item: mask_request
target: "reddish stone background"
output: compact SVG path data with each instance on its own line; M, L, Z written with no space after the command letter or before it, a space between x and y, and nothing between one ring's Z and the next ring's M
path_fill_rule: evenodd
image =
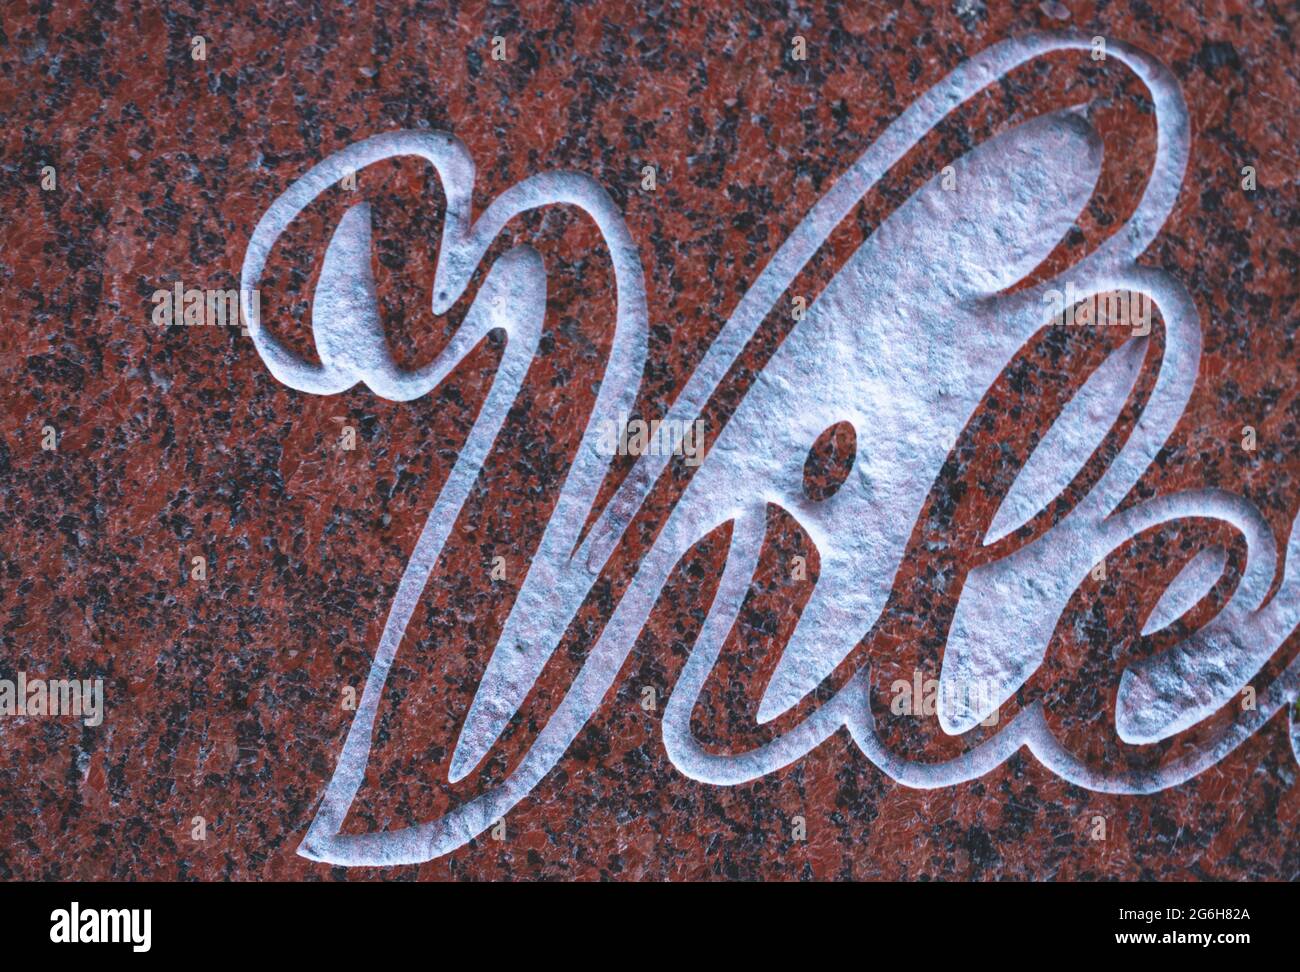
M153 327L151 293L172 285L233 288L252 227L273 199L317 160L375 132L424 127L454 132L478 164L474 211L529 174L568 167L593 176L623 211L645 267L652 330L640 411L661 415L761 267L828 187L917 96L974 53L1027 28L1071 26L1131 43L1160 57L1178 76L1194 120L1192 157L1177 208L1144 262L1171 270L1195 297L1205 338L1198 387L1178 429L1135 495L1214 485L1248 496L1284 539L1300 504L1296 338L1295 10L1276 4L982 4L611 8L550 5L321 9L309 4L255 4L238 13L190 6L9 4L0 17L0 118L4 123L1 365L4 391L1 674L105 676L105 725L21 718L0 720L0 876L11 878L1048 878L1295 878L1300 872L1296 770L1282 714L1219 765L1186 785L1149 797L1109 797L1066 784L1024 754L978 781L938 791L907 790L881 774L841 733L799 762L750 785L722 789L686 781L664 756L656 718L639 708L642 686L670 692L721 572L722 537L710 538L682 563L611 695L559 765L508 817L507 841L480 840L425 866L345 871L295 856L334 766L351 716L339 703L345 686L360 687L408 553L486 391L501 349L488 341L439 389L415 403L385 403L363 388L324 399L276 383L238 329ZM589 220L561 208L515 220L446 320L427 310L443 204L436 177L404 160L365 169L357 192L375 205L375 264L389 335L403 363L428 360L454 330L492 258L517 241L536 245L548 265L547 335L521 397L424 597L389 681L368 774L345 829L355 833L422 822L473 795L515 763L563 691L685 474L664 482L497 753L460 785L446 783L447 762L465 709L587 418L614 317L609 257ZM791 289L814 296L871 229L937 169L982 139L1051 108L1089 101L1108 156L1096 197L1039 275L1065 268L1123 223L1141 191L1155 136L1145 91L1118 63L1057 54L1013 73L939 127L859 206ZM922 514L884 633L908 664L936 664L952 599L933 596L935 571L961 571L1025 454L1110 341L1104 331L1043 338L991 394L1011 401L1000 419L985 412L963 438ZM747 746L767 649L791 627L806 590L776 567L808 542L777 516L762 577L695 723L721 751ZM1232 539L1193 523L1136 544L1104 586L1081 588L1061 627L1087 615L1095 645L1059 638L1059 666L1100 679L1118 675L1106 652L1202 542ZM332 189L278 243L262 285L264 319L310 357L309 302L329 231L356 195ZM790 324L774 312L706 416L716 429ZM358 428L356 452L336 449L342 424ZM1256 165L1259 191L1241 192L1239 170ZM658 192L639 190L644 164L658 167ZM490 37L506 37L510 60L490 61ZM493 585L487 568L506 555L510 580ZM195 555L209 559L206 585L188 578ZM1241 426L1258 428L1258 451L1240 449ZM790 59L792 35L808 38L808 61ZM1108 841L1088 839L1095 814L1108 819ZM40 190L42 165L57 167L58 190ZM40 450L42 426L58 429L58 451ZM790 841L792 816L806 817L808 841ZM208 840L189 839L193 816L207 818ZM193 35L207 38L207 61L190 59ZM1082 733L1103 713L1083 714L1070 727ZM1019 461L993 461L1003 443Z

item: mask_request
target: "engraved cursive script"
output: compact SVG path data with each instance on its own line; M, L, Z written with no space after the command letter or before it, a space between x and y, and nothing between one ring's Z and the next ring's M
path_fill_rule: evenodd
M449 774L460 780L482 763L533 686L674 452L648 449L583 535L611 459L607 429L632 409L647 356L647 308L641 259L618 211L597 183L577 173L543 173L515 185L471 220L474 167L465 147L448 134L397 131L358 142L317 164L276 199L254 230L242 267L241 290L255 348L276 379L304 393L330 395L362 383L382 398L409 402L436 387L490 330L504 331L507 345L489 394L410 555L334 774L299 854L343 865L415 864L452 851L489 828L538 784L604 700L674 568L690 548L719 526L731 527L725 566L706 619L662 714L663 743L676 768L693 779L720 785L748 782L799 759L842 727L880 770L910 787L942 787L983 775L1023 747L1064 779L1100 791L1144 794L1178 784L1216 763L1297 696L1300 660L1281 666L1275 656L1300 621L1300 531L1292 531L1279 583L1279 544L1252 503L1217 489L1190 490L1122 504L1176 426L1192 391L1202 348L1198 309L1174 276L1136 263L1163 225L1179 193L1189 153L1189 115L1177 83L1159 61L1116 42L1109 49L1149 89L1159 136L1145 192L1127 224L1060 276L1013 290L1053 249L1091 197L1101 166L1102 143L1080 110L1045 114L987 140L953 163L962 193L945 192L938 175L889 216L850 257L771 356L706 452L559 704L515 769L498 784L433 821L394 831L345 836L341 826L365 775L380 697L412 613L536 352L544 318L544 272L539 254L523 245L496 260L454 338L432 363L413 371L399 369L384 340L370 267L371 223L365 203L349 209L329 241L311 310L319 365L303 361L264 328L250 306L273 245L305 207L344 176L382 159L412 154L435 166L446 195L445 225L432 293L435 314L449 310L507 221L525 210L560 204L581 208L596 222L612 257L618 303L612 345L590 419L551 517L456 741ZM925 498L991 384L1049 320L1045 300L1065 290L1085 297L1122 292L1155 306L1163 323L1163 354L1151 354L1149 326L1112 351L1063 409L1019 472L982 540L995 553L965 574L943 652L936 713L941 730L961 745L959 755L932 761L897 751L873 716L870 660L886 650L875 636ZM1113 728L1124 746L1149 746L1197 732L1195 743L1152 766L1100 765L1056 738L1040 702L1019 706L1006 722L993 718L1039 670L1068 601L1097 564L1145 530L1190 517L1221 522L1245 540L1246 558L1239 583L1214 617L1186 638L1127 665L1119 681ZM1089 37L1033 33L1001 42L961 65L904 112L813 207L746 293L663 420L667 427L690 429L761 321L847 213L913 146L962 103L1018 66L1057 50L1089 50ZM690 717L752 585L771 507L779 507L809 535L821 561L816 583L766 685L756 714L771 738L743 752L719 754L694 736ZM1139 415L1114 458L1069 512L1019 545L1009 542L1061 495L1110 429L1147 365L1159 369ZM804 460L822 432L847 421L869 442L838 489L816 498L803 491ZM1225 569L1224 552L1208 547L1176 577L1147 619L1144 636L1166 628L1200 600ZM1214 721L1271 662L1275 666L1253 708ZM935 274L926 253L957 254L951 274Z

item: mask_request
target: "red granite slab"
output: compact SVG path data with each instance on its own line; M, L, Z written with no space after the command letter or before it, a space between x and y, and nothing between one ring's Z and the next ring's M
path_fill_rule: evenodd
M276 382L239 328L153 326L151 294L174 285L234 288L253 227L274 198L318 160L370 134L420 127L454 132L478 163L474 210L540 170L573 169L594 177L624 215L644 266L652 329L638 413L662 415L763 265L840 173L922 93L975 53L1027 29L1070 26L1122 40L1155 55L1177 76L1192 117L1192 154L1177 207L1143 261L1176 274L1195 299L1205 340L1195 392L1169 446L1137 487L1142 496L1213 485L1250 499L1282 539L1300 508L1297 376L1297 11L1283 3L960 3L949 4L516 5L10 4L0 15L0 117L3 133L0 370L3 391L0 678L18 671L104 677L107 714L102 727L36 717L0 719L0 878L154 879L741 878L788 879L1294 879L1300 872L1300 797L1284 713L1192 782L1147 797L1098 794L1061 780L1025 753L976 781L930 791L902 787L868 762L842 732L793 765L750 784L720 788L688 780L669 760L642 691L671 692L723 567L725 535L712 535L679 565L611 694L559 764L507 818L504 841L486 835L426 865L347 870L297 856L352 719L344 690L361 686L405 561L489 387L502 347L488 340L436 391L412 403L387 402L360 386L334 397L304 395ZM685 480L681 470L664 480L486 767L453 785L447 771L458 729L586 424L615 311L611 261L589 219L559 207L512 222L483 265L518 241L534 245L547 263L547 309L541 352L435 572L386 687L369 767L344 832L363 833L422 822L470 799L515 766L570 682ZM863 200L794 285L815 295L872 229L948 160L1014 123L1087 99L1109 150L1095 197L1036 280L1065 267L1115 230L1137 205L1156 133L1142 86L1118 64L1062 52L1011 73L935 130ZM934 572L965 569L1015 470L1042 427L1022 416L1052 415L1115 340L1102 331L1039 340L1025 354L1032 392L1006 379L991 393L1014 405L967 434L920 516L872 662L875 688L937 662L954 599L934 594ZM408 159L363 169L355 192L332 188L278 242L262 284L263 315L298 353L312 358L309 306L328 236L346 208L364 197L375 212L375 270L386 331L403 365L427 360L445 344L479 284L442 320L427 308L445 200L432 171ZM1122 667L1104 650L1201 544L1236 541L1209 522L1147 535L1069 604L1042 684L1060 732L1101 759L1128 759L1095 730L1107 713L1079 693L1113 685ZM696 732L719 752L739 751L790 725L755 726L757 698L813 580L790 585L779 565L810 547L798 527L774 512L757 585L695 715ZM792 323L772 314L705 413L720 426ZM945 755L955 743L897 730L891 741L916 754ZM1257 167L1258 190L1241 191L1242 166ZM794 34L808 39L807 61L789 57ZM658 190L641 190L642 166L656 166ZM607 499L631 463L621 460L601 494ZM1258 449L1240 449L1242 426L1257 429ZM491 60L491 37L506 39L508 59ZM1274 661L1281 668L1300 646L1292 636ZM58 188L42 190L42 166L54 165ZM356 449L338 448L343 426L356 429ZM835 475L832 451L809 478ZM190 576L195 556L207 558L206 581ZM206 60L191 58L193 36L206 38ZM1107 819L1107 840L1092 840L1095 816ZM45 426L56 429L57 449L40 448Z

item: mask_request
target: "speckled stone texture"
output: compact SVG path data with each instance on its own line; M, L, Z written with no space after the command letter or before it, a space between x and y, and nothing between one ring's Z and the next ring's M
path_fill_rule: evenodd
M502 348L487 339L444 385L415 403L387 403L361 386L331 398L298 394L275 381L238 327L154 327L150 294L168 287L234 288L251 229L274 198L319 159L372 133L421 127L454 132L477 162L476 212L514 183L545 169L575 169L598 180L624 214L645 268L652 327L639 413L661 415L761 267L838 175L920 94L975 52L1025 29L1071 26L1128 42L1159 57L1179 79L1193 119L1192 155L1176 210L1143 261L1174 273L1197 302L1204 338L1200 377L1184 418L1134 496L1216 485L1250 498L1282 539L1300 507L1297 376L1297 8L1284 2L772 4L581 4L17 3L0 12L1 399L0 674L104 676L108 717L95 729L68 719L0 719L0 877L38 879L687 879L1293 879L1300 874L1300 797L1284 714L1195 781L1150 797L1107 796L1066 784L1023 753L980 780L932 792L904 788L878 771L841 732L798 763L751 784L720 789L686 780L669 761L641 690L670 693L721 574L726 534L715 533L680 564L614 689L555 770L506 818L506 831L419 867L343 870L296 856L350 724L344 688L361 686L406 558L485 394ZM436 176L410 158L364 169L355 192L329 189L277 244L262 284L263 316L289 345L312 358L309 303L329 235L346 207L367 198L375 212L375 270L386 330L402 364L426 361L449 339L493 258L520 241L536 246L548 268L546 334L517 404L435 572L387 683L369 768L344 832L361 833L422 822L473 796L515 764L565 690L683 482L680 465L659 487L504 740L481 770L452 785L446 773L459 726L586 422L614 320L611 262L591 221L559 206L512 222L460 303L441 320L428 310L443 202ZM1116 338L1105 331L1052 328L1003 375L945 468L921 515L871 662L877 687L938 661L955 599L933 579L973 565L980 534L1036 438ZM794 289L814 296L870 231L939 168L986 137L1045 111L1086 101L1108 152L1095 197L1035 280L1072 264L1133 212L1155 144L1151 103L1122 65L1062 52L1012 72L942 124L871 192L802 274ZM1220 603L1241 570L1241 541L1207 521L1146 533L1071 601L1037 690L1053 700L1055 729L1115 760L1106 724L1136 615L1203 543L1224 542L1233 563L1210 601ZM771 737L752 714L816 571L809 538L775 513L756 587L694 717L697 735L725 753ZM712 428L725 419L792 322L774 312L705 414ZM829 435L807 476L833 480L851 441ZM893 745L942 756L945 740L919 736ZM811 577L793 583L779 565L802 551ZM1242 166L1257 167L1258 190L1241 190ZM1300 649L1293 636L1271 665L1276 671ZM641 190L642 166L658 169L657 191ZM793 35L807 38L808 60L791 59ZM492 36L506 39L507 61L491 60ZM190 577L194 556L208 559L206 582ZM356 429L356 450L338 448L344 426ZM1090 839L1096 815L1108 820L1107 840ZM1258 449L1240 448L1245 425L1257 429ZM41 450L43 427L57 430L57 450ZM57 189L41 189L45 164L56 167ZM191 58L193 36L206 38L206 61ZM190 837L196 815L208 822L205 842ZM793 817L806 819L807 840L792 840ZM506 580L490 577L495 556L506 557ZM620 460L602 498L630 466Z

